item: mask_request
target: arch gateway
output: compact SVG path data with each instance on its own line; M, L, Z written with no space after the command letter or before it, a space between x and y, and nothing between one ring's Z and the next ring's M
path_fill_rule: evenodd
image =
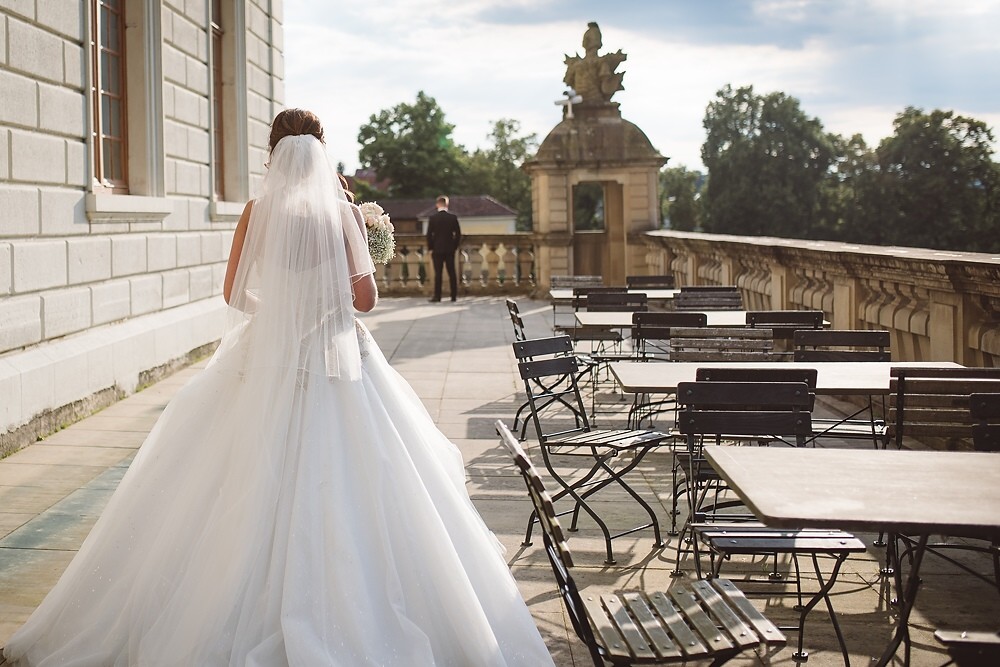
M539 291L548 291L552 275L602 275L606 284L624 284L626 275L644 272L646 250L638 236L659 226L658 172L668 160L655 149L640 128L621 117L619 104L610 100L622 87L623 72L615 72L627 56L620 51L598 55L603 41L597 23L590 23L583 39L584 56L566 56L565 83L570 87L563 104L563 119L545 137L535 156L524 164L532 185L532 206L536 261L536 281Z

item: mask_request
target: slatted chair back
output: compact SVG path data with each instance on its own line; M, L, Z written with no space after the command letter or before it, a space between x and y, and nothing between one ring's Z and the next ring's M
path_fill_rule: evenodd
M575 276L559 275L554 275L550 277L550 289L571 289L581 287L599 287L604 285L603 277L599 275L579 275Z
M561 356L574 355L574 350L570 337L562 335L551 337L515 341L512 346L515 357L518 361L531 360L540 357Z
M815 391L818 380L818 370L813 368L757 368L733 367L696 368L696 381L703 382L755 382L780 383L785 382L804 383L808 386L812 395L808 410L813 411L815 400Z
M587 310L588 302L588 296L593 293L623 293L627 292L627 288L620 286L605 286L584 287L577 287L573 288L573 293L572 306L574 311Z
M671 289L675 288L675 279L673 275L655 275L651 276L626 276L626 284L629 290L649 288L650 289Z
M618 292L590 292L586 298L586 310L590 312L609 312L613 311L624 312L633 312L646 311L649 307L646 293Z
M673 303L675 310L741 310L743 306L743 298L737 287L731 286L695 286L693 287L682 287L679 293L674 296Z
M564 437L569 435L588 432L591 428L582 396L577 383L578 364L575 357L568 356L537 360L526 360L518 363L519 374L523 381L537 435L542 446L551 439ZM546 414L546 409L551 406L559 408L559 413L549 418L542 419Z
M884 330L798 330L793 333L794 360L808 362L845 361L891 361L889 332Z
M648 361L653 360L664 361L669 359L669 344L672 330L677 327L686 328L707 327L707 317L706 313L687 312L639 311L633 313L631 334L633 349L637 360Z
M692 583L689 590L683 585L672 586L669 592L624 591L598 596L581 594L572 575L573 558L553 502L537 470L505 425L498 419L496 427L502 442L512 458L526 486L543 534L543 544L559 591L577 636L586 645L595 667L604 667L607 661L615 665L685 663L712 659L712 665L720 665L742 652L764 646L771 650L787 642L778 628L758 611L732 582L720 578Z
M1000 452L1000 393L972 393L970 397L970 411L973 422L972 431L974 448L978 451Z
M670 360L676 361L773 361L777 359L774 349L773 330L767 329L703 327L693 328L675 327L671 329L670 348Z
M518 361L533 360L554 357L575 355L572 339L565 335L551 337L515 341L512 346L515 357ZM512 429L517 430L520 422L520 436L523 440L526 436L528 422L527 416L522 423L521 416L525 410L531 411L531 399L526 399L516 411ZM536 385L536 392L545 392L548 388L545 383L532 382ZM583 359L583 372L587 371L586 359ZM552 397L552 401L562 400L558 397Z
M527 338L523 320L520 315L518 306L512 299L506 299L505 301L514 332L515 340L522 341Z
M814 396L806 382L746 382L696 381L678 383L676 398L679 407L677 431L688 438L690 452L696 450L701 438L712 437L718 440L726 436L743 437L763 436L768 437L793 438L796 445L800 447L811 434L811 408Z
M970 395L975 394L1000 393L1000 368L893 368L891 372L890 399L888 424L890 441L901 449L905 439L912 438L935 448L968 450L972 449L974 420L971 414Z
M747 326L754 328L770 328L774 333L775 338L792 339L795 331L806 329L821 329L824 325L824 315L823 311L805 310L773 310L769 311L748 311L746 315Z

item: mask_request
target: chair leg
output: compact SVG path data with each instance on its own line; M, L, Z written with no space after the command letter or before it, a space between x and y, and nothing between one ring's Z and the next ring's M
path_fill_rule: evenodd
M836 562L828 578L824 581L816 553L812 557L815 572L821 589L801 608L798 633L798 650L792 654L792 659L797 662L805 662L808 658L808 654L804 649L804 628L807 615L822 599L825 603L841 648L846 667L850 667L849 654L846 645L829 593L835 583L840 570L848 554L844 553L836 557Z
M605 564L610 565L616 564L613 554L610 531L605 523L596 512L586 502L584 498L575 490L582 484L589 480L599 468L596 467L581 480L574 484L569 484L550 468L549 472L557 482L563 487L564 495L569 495L576 501L576 505L572 511L575 517L581 508L595 521L603 534L605 539L607 556ZM553 503L558 498L560 493L553 497Z

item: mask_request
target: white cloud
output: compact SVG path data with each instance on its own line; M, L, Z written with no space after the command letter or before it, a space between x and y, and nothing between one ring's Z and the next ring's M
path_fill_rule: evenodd
M744 4L691 3L649 0L608 8L603 3L562 0L391 0L353 5L316 0L285 0L286 104L314 109L326 123L332 158L345 162L350 170L357 166L357 131L374 113L402 102L412 102L420 89L435 98L455 127L454 139L470 149L483 144L492 121L507 117L521 121L523 131L545 136L561 117L553 102L563 92L564 54L582 51L580 42L588 21L598 20L604 35L604 51L624 50L625 90L615 96L625 118L637 124L672 164L699 168L704 109L722 85L753 85L758 92L782 91L799 99L806 114L820 118L827 130L849 135L860 131L871 145L891 133L893 117L908 105L955 110L996 125L1000 118L1000 51L993 28L1000 22L998 2L939 3L928 0L845 0L836 4L811 0L762 0L749 8ZM720 13L730 7L729 19L718 29Z

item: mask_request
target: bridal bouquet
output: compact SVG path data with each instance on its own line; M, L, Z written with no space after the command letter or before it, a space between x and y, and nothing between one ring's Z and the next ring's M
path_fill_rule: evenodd
M386 265L395 255L394 228L390 220L389 215L384 212L383 208L374 202L364 202L360 206L366 228L369 250L373 263Z

